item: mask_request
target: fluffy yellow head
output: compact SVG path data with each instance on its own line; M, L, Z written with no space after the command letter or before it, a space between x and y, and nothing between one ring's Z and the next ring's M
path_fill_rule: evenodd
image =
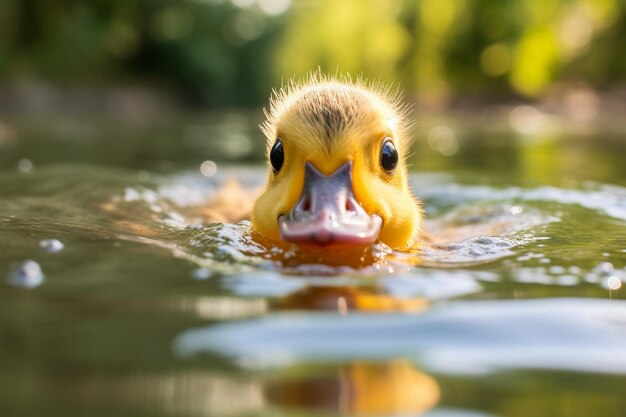
M290 212L299 200L303 188L306 162L312 163L322 174L329 175L347 162L352 160L352 188L358 203L370 214L377 214L382 218L383 224L379 234L379 240L395 249L407 249L416 245L422 221L422 213L418 203L409 190L405 161L410 145L404 134L403 110L398 103L398 99L382 89L344 80L340 81L314 78L301 85L293 83L273 93L267 119L261 127L267 138L267 150L268 156L277 138L281 138L284 154L284 163L278 172L271 171L267 188L255 203L252 215L252 226L255 231L273 240L280 240L278 217ZM392 141L400 157L394 172L387 172L381 165L381 148L388 139Z

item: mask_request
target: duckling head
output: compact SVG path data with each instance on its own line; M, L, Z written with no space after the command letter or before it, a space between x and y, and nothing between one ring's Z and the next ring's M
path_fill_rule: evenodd
M267 154L270 170L267 187L255 203L252 214L252 229L269 239L321 246L338 244L347 245L366 245L379 240L394 249L409 249L417 243L423 216L419 203L410 192L405 159L411 143L405 135L404 110L397 99L380 88L374 88L347 80L336 80L313 77L308 82L300 84L294 83L277 91L272 95L266 121L260 126L267 137Z

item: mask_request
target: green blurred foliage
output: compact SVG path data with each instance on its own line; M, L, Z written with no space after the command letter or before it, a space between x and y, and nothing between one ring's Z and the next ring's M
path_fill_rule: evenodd
M319 67L326 72L347 72L396 83L425 99L437 102L462 94L539 97L558 82L583 81L597 88L608 88L626 79L626 61L624 57L626 0L291 0L54 0L3 0L0 4L0 77L8 82L25 79L42 79L61 84L87 84L147 83L180 92L191 102L219 107L255 105L264 100L270 87L285 78L303 75Z
M191 101L216 105L245 105L265 97L267 93L264 87L269 84L272 65L268 58L277 33L277 26L266 25L266 16L258 9L240 9L227 2L201 2L182 0L56 0L52 2L44 0L4 0L0 5L0 74L3 78L42 78L64 83L101 84L138 81L164 85L180 91Z
M561 80L584 80L597 87L605 87L626 79L626 62L623 58L626 39L624 0L422 0L418 1L396 0L376 0L364 2L357 0L320 0L301 2L308 5L294 9L279 43L274 60L279 72L285 74L300 74L317 65L330 72L338 69L390 81L396 81L428 98L442 99L462 93L522 95L533 97L541 95L555 82ZM306 57L300 56L301 51L307 51Z

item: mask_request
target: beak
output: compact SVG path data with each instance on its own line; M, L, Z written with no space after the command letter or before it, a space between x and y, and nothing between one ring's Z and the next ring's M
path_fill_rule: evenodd
M352 185L352 161L348 161L327 177L319 171L309 162L306 163L303 189L299 200L289 214L279 216L279 228L281 237L286 241L296 243L307 243L320 245L339 244L370 244L376 241L382 225L382 218L377 215L369 215L354 196Z

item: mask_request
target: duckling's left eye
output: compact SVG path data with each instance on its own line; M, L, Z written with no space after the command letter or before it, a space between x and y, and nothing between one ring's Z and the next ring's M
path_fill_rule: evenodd
M389 173L393 173L398 163L398 154L396 149L391 139L387 138L383 143L381 149L380 163L384 170Z
M270 160L274 173L277 173L281 169L284 162L284 152L282 142L280 138L277 138L270 152Z

